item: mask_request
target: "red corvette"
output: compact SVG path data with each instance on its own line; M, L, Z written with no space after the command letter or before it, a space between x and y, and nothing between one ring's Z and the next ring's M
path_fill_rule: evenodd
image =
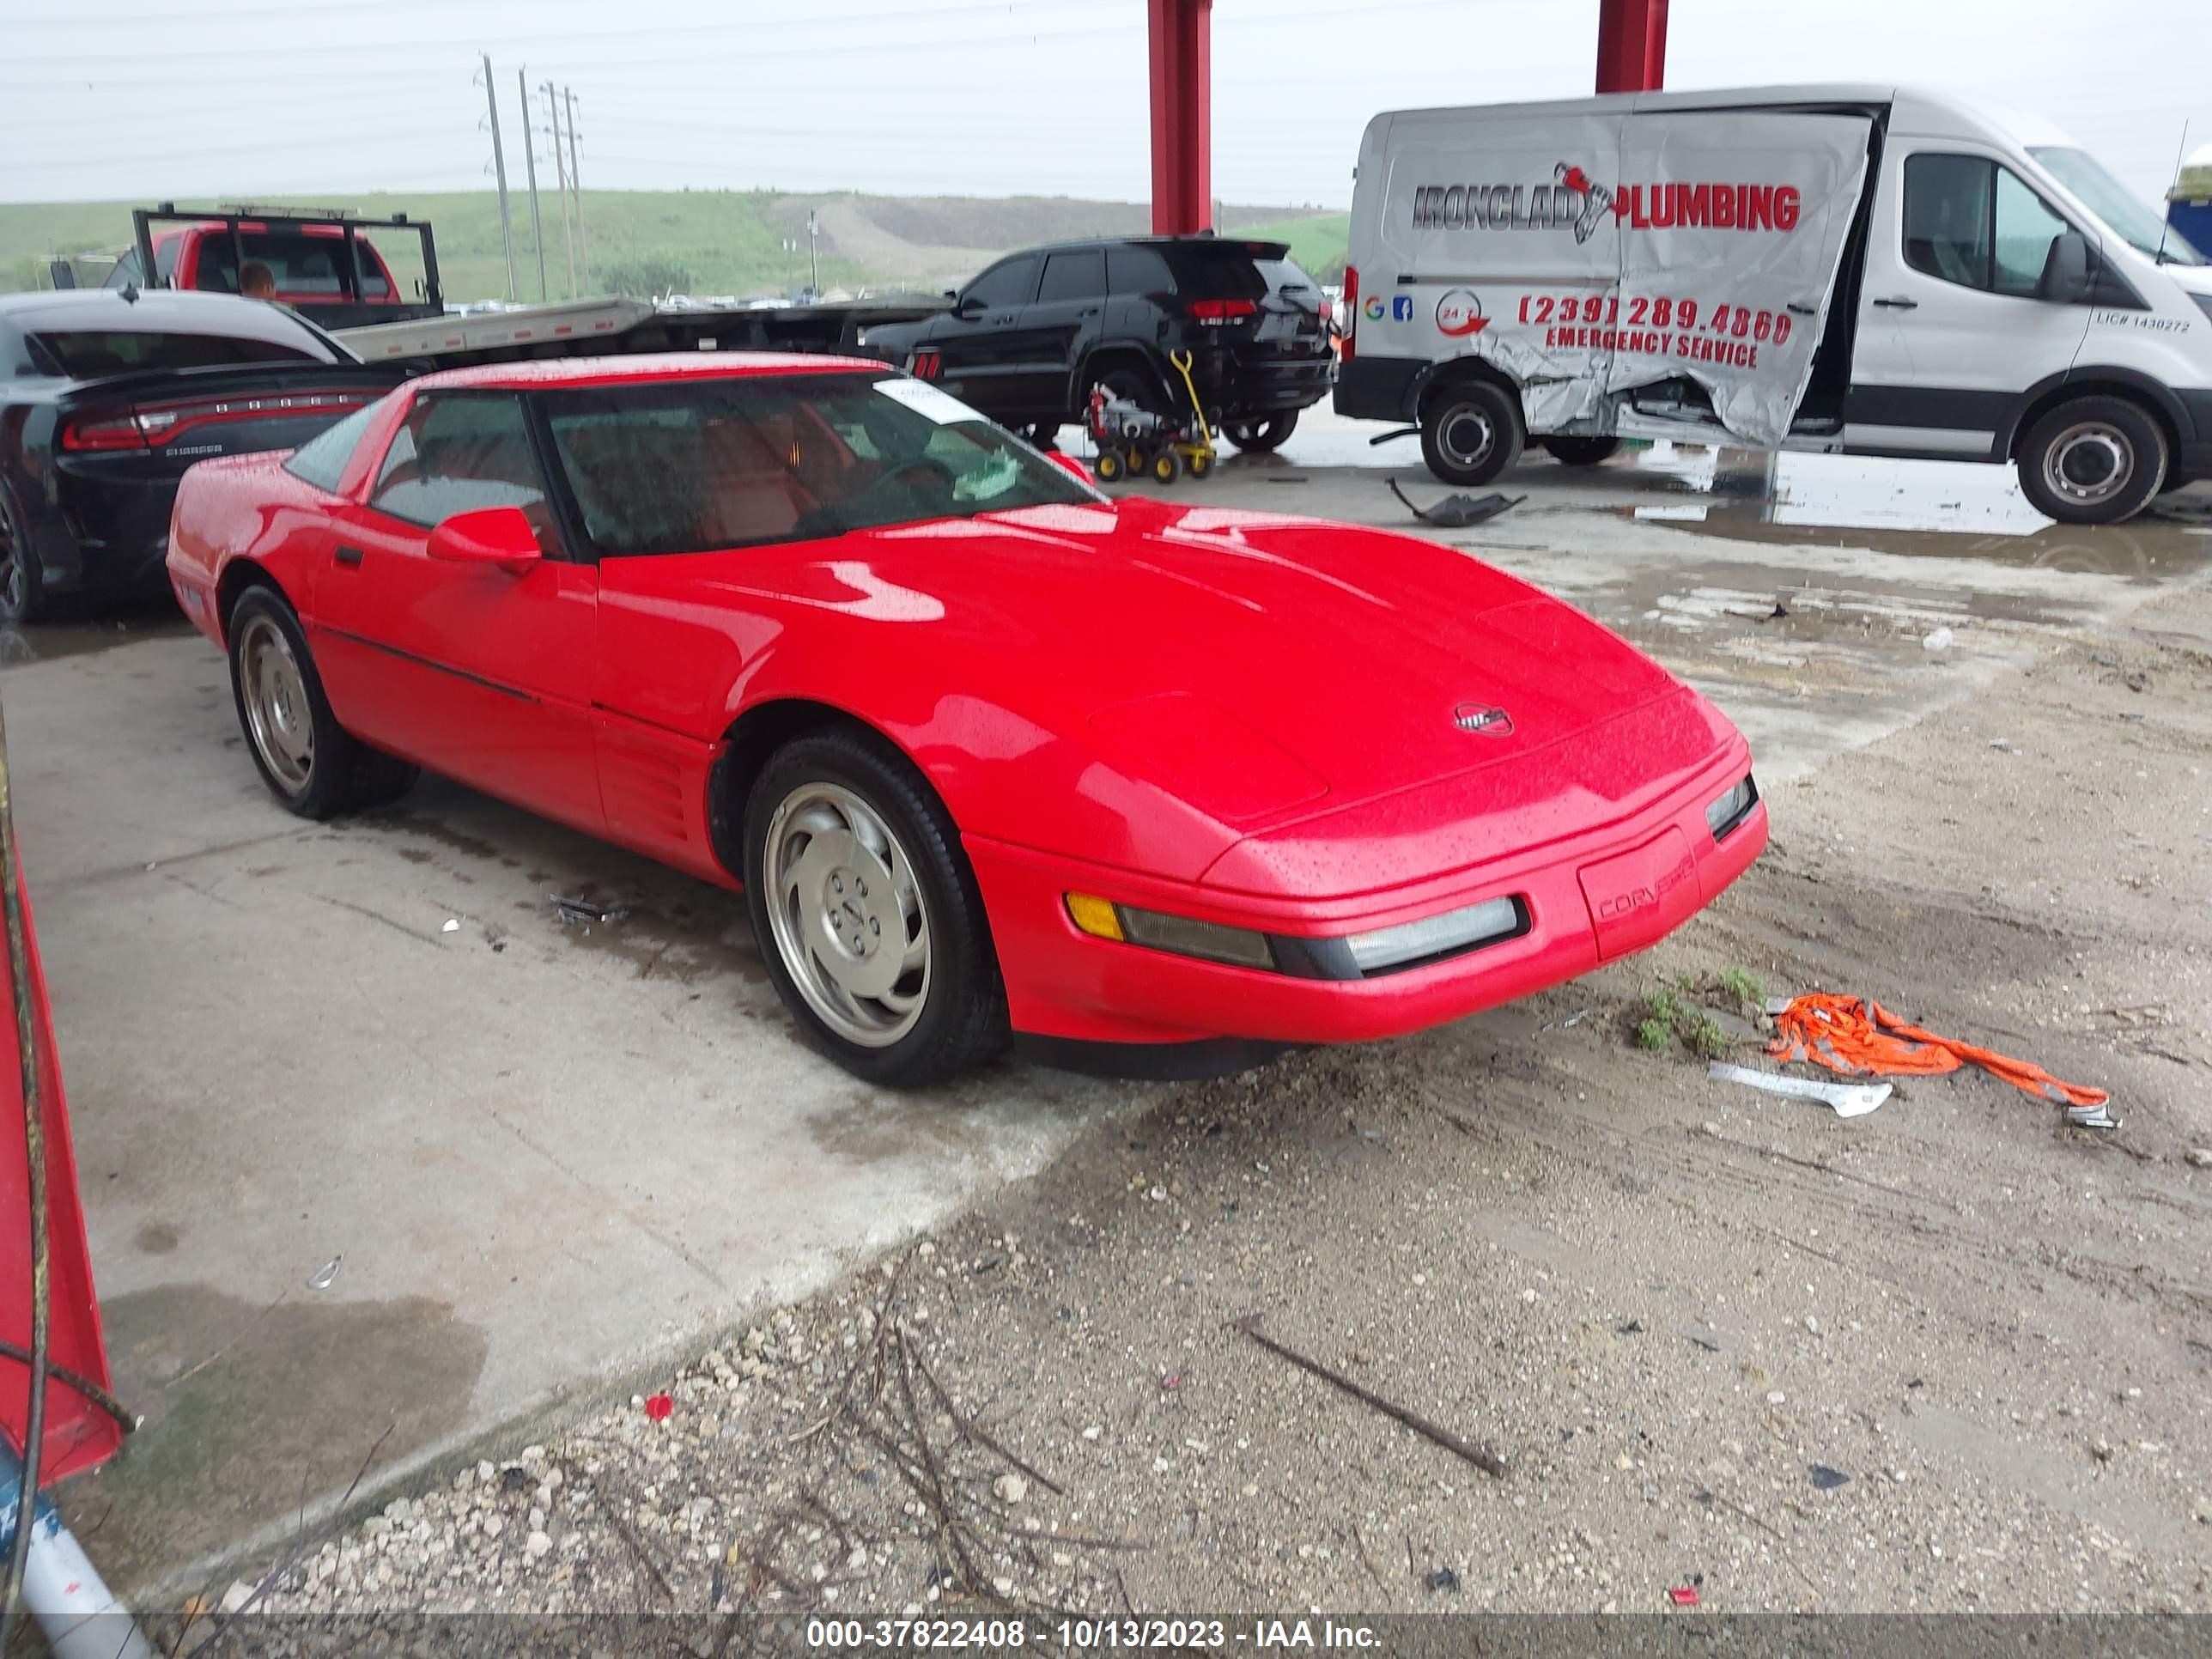
M1017 1032L1045 1059L1161 1076L1221 1070L1276 1047L1404 1034L1554 983L1656 942L1742 872L1768 836L1744 739L1710 703L1581 613L1462 554L1426 541L1309 519L1108 498L927 384L860 362L717 356L530 363L418 379L291 453L209 461L187 473L174 510L168 569L185 610L228 653L240 717L258 767L279 800L309 818L393 799L424 766L745 895L764 957L787 1006L836 1060L872 1082L921 1085L982 1060Z

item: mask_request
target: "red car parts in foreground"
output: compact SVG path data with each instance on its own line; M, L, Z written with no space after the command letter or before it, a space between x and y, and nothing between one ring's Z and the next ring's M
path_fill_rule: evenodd
M424 766L745 895L763 956L791 1012L843 1066L877 1083L921 1085L986 1059L1013 1033L1057 1062L1164 1075L1224 1069L1278 1046L1400 1035L1536 990L1653 943L1713 897L1753 860L1768 834L1743 738L1711 704L1595 623L1520 581L1437 544L1315 520L1105 497L931 386L857 362L720 356L546 362L436 374L411 383L291 454L212 461L190 471L177 500L168 565L184 608L229 653L241 721L264 778L291 810L313 818L396 798Z

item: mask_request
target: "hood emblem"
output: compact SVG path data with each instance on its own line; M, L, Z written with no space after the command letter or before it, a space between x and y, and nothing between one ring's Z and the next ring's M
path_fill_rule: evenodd
M1511 734L1514 728L1511 718L1504 708L1467 702L1457 706L1452 714L1455 725L1463 732L1496 737Z

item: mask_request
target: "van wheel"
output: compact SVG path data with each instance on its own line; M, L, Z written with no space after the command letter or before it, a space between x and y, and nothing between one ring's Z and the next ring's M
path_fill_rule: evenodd
M2020 447L2017 463L2022 491L2037 508L2057 521L2078 524L2112 524L2129 519L2142 510L2161 489L2169 464L2169 448L2160 425L2137 404L2119 397L2093 396L2063 402L2035 422Z
M1601 465L1618 452L1621 441L1618 436L1589 436L1554 435L1540 439L1540 445L1564 466L1590 467Z
M1516 464L1525 442L1525 428L1517 399L1510 392L1486 380L1461 380L1435 390L1424 404L1419 422L1424 459L1434 476L1449 485L1474 486L1490 483Z

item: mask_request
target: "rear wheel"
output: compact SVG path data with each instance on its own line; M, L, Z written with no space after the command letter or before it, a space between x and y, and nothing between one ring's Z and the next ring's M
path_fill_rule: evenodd
M13 499L4 486L0 486L0 624L27 625L41 620L46 608L41 569L30 538L28 526L15 507Z
M1518 460L1525 441L1525 428L1516 397L1492 381L1469 379L1454 381L1432 392L1424 404L1419 422L1424 458L1433 475L1448 484L1468 486L1486 484L1503 474Z
M2166 436L2156 421L2139 405L2119 397L2090 396L2063 402L2037 421L2021 444L2016 464L2022 490L2038 509L2062 523L2115 524L2136 515L2158 494L2164 483L2170 459Z
M1225 429L1226 435L1241 452L1259 453L1270 453L1279 448L1291 434L1298 423L1299 410L1281 411L1261 421L1231 423Z
M1188 476L1194 479L1200 479L1210 474L1213 463L1212 456L1202 451L1193 454L1188 459L1185 465Z
M1578 467L1597 466L1608 459L1619 450L1621 441L1616 436L1589 436L1553 435L1540 439L1540 446L1562 465Z
M340 728L325 696L302 631L289 605L271 589L258 585L246 589L232 610L228 627L233 685L240 725L256 765L270 789L290 811L317 821L346 810L384 804L405 793L419 775L419 769L363 744Z
M1109 483L1121 480L1126 471L1121 456L1118 452L1111 449L1102 449L1095 459L1093 465L1095 474L1101 482Z
M896 752L869 736L840 730L795 739L772 757L750 794L745 811L744 886L752 921L774 983L792 1015L842 1066L873 1084L911 1088L940 1081L982 1061L1004 1044L1007 1029L1004 993L977 885L960 849L957 828L925 781Z
M1183 471L1182 460L1178 452L1172 448L1164 448L1152 457L1149 469L1152 478L1161 486L1172 486L1181 477Z

